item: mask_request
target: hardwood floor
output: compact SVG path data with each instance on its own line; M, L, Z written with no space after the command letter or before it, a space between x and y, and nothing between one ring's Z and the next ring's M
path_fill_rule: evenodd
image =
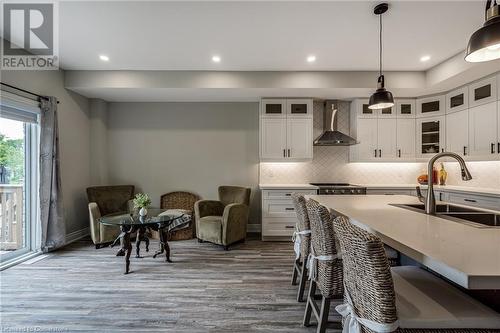
M89 241L79 241L34 263L25 263L6 270L0 273L1 290L1 317L0 332L32 332L27 329L37 332L315 332L315 327L306 328L301 325L305 304L295 302L297 287L290 284L292 270L293 246L291 242L262 242L258 240L249 240L245 243L236 245L227 252L212 244L191 240L171 242L173 263L164 263L164 257L153 259L152 256L158 245L156 241L152 242L149 254L142 249L143 259L131 258L131 274L124 275L124 258L114 256L117 249L104 248L96 250Z

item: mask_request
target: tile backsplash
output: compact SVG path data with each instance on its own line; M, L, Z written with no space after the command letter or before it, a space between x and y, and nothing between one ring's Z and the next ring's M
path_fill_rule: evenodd
M419 174L426 173L426 163L349 163L349 147L329 146L315 146L313 160L309 162L260 163L260 183L298 183L321 182L346 182L356 184L414 184ZM500 188L500 160L491 162L468 162L467 164L473 177L471 181L465 182L461 180L458 164L454 162L446 162L445 167L449 175L447 184L454 185L490 188ZM349 133L349 118L350 102L339 102L338 109L338 124L339 130ZM314 102L314 137L320 135L322 131L323 107L323 102Z

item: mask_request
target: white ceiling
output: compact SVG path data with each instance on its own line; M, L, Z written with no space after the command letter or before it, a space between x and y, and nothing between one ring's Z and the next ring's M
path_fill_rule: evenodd
M59 8L60 26L60 54L62 67L66 69L196 70L376 70L378 65L378 18L371 12L376 2L370 1L292 2L240 1L215 2L209 1L194 2L132 1L62 1ZM384 16L385 69L390 70L425 70L464 50L468 38L483 22L483 1L390 1L390 9ZM304 60L310 54L316 55L317 61L311 65ZM215 53L223 58L219 64L212 63L211 58ZM103 62L97 57L101 54L109 55L111 61ZM424 54L432 57L429 62L421 63L419 59Z

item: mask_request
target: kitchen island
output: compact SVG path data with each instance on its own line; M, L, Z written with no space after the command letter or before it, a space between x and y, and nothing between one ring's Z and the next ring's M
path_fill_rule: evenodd
M400 195L361 195L339 196L309 195L308 197L316 200L337 214L347 216L351 222L381 238L383 242L416 261L466 289L500 289L500 227L478 227L394 206L391 204L419 204L418 199L412 196Z

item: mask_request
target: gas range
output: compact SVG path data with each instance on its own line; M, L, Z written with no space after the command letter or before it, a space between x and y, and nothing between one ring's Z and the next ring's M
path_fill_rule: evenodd
M317 194L322 195L361 195L366 194L366 187L359 186L346 183L309 183L312 185L318 187Z

